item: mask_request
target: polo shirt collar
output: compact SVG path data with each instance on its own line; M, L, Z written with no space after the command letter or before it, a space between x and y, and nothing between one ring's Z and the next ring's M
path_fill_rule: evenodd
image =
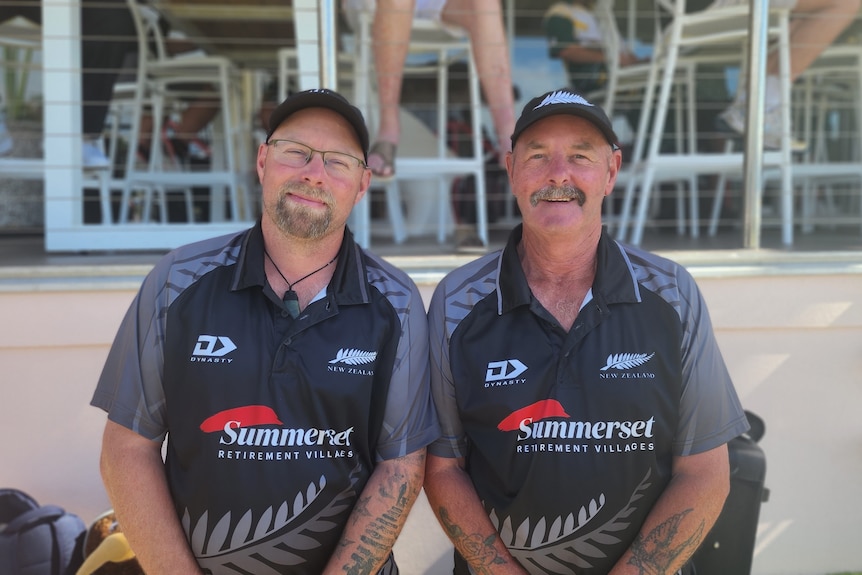
M592 289L594 297L599 297L607 304L615 303L640 302L639 284L631 263L621 245L613 239L603 226L597 249L597 269ZM517 252L517 247L521 240L523 231L521 223L511 231L506 245L499 256L499 272L497 277L498 313L502 314L522 305L530 305L532 295Z
M355 241L351 231L345 226L344 237L338 255L335 271L327 289L328 294L335 297L338 304L347 304L368 303L370 298L364 259L361 255L361 248ZM259 218L254 227L248 230L243 238L233 279L232 290L239 290L256 286L263 288L267 283L264 267L265 255L261 221Z

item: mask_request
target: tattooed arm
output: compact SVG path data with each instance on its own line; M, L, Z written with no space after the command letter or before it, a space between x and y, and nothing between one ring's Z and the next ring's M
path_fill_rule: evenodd
M523 575L527 573L510 554L491 523L465 470L463 458L448 458L429 455L426 467L425 490L428 500L444 531L453 543L455 547L477 575Z
M628 550L617 563L609 575L671 575L677 572L694 553L718 517L729 492L729 467L727 445L722 446L699 454L674 458L671 481L647 517L639 534Z
M422 487L425 463L425 448L404 456L378 463L349 517L339 543L324 572L325 575L347 573L353 575L374 575L384 565L401 530L412 506Z

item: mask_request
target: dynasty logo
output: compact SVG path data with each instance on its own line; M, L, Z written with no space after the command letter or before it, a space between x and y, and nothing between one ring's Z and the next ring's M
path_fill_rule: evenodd
M233 359L226 356L238 348L229 337L225 336L203 335L199 336L190 360L192 362L217 363L231 363Z
M486 369L485 384L485 388L492 387L514 385L518 385L526 383L526 379L519 377L529 368L518 359L508 359L506 360L489 362Z

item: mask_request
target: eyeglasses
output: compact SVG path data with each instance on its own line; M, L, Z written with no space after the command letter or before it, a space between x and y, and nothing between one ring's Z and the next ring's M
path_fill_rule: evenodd
M365 169L366 165L362 160L349 154L335 151L325 151L317 150L299 142L283 139L273 139L266 143L274 152L273 157L275 161L282 165L295 168L303 167L308 164L316 153L321 155L326 173L333 177L348 177L358 169Z

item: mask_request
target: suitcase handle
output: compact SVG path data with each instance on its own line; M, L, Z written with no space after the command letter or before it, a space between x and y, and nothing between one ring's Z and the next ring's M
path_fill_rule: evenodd
M750 439L756 443L765 435L765 423L762 418L752 412L745 410L745 414L747 418L750 428L746 434Z

